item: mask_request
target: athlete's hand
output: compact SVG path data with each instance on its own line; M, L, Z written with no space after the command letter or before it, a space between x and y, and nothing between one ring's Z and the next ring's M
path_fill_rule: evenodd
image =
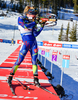
M35 22L37 23L35 24L38 24L40 19L41 18L37 17Z
M44 26L46 22L46 21L42 23L41 26L44 27Z

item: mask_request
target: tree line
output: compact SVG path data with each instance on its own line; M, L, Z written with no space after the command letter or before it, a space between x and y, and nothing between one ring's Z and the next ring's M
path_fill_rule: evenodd
M12 5L11 9L15 11L16 9L18 12L22 12L25 6L27 5L31 6L32 3L38 10L41 8L46 9L44 8L51 9L52 13L56 14L57 16L57 11L60 10L61 6L63 8L74 8L74 12L77 13L78 11L78 0L10 0L10 6L12 3ZM3 0L0 0L0 7L1 9L5 7L6 7L6 3L8 2L3 2Z
M25 6L29 5L30 6L34 5L38 10L42 8L43 9L47 8L47 12L49 8L50 9L52 10L52 13L57 14L57 11L60 10L61 6L63 8L72 8L73 7L74 8L74 12L77 13L78 11L78 0L11 0L9 4L7 6L7 2L5 2L2 0L0 0L0 9L7 8L8 8L8 10L16 11L20 13L22 13L25 7ZM60 41L77 41L77 22L75 25L74 23L71 30L70 27L69 22L65 33L63 30L63 24L61 27L60 33L58 39Z

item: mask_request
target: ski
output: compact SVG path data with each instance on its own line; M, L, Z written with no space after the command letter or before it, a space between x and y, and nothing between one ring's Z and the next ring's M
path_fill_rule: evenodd
M13 89L12 84L9 84L8 81L8 77L6 81L8 85L9 86L11 91L13 95L16 95Z
M30 90L30 88L26 85L23 84L20 80L15 78L16 82L20 84L24 90Z
M13 95L15 95L15 93L12 87L13 86L10 86L11 92L12 90Z
M60 98L62 97L52 92L47 89L43 88L45 87L39 86L39 87L33 83L31 83L27 81L24 81L27 83L31 85L33 85L37 87L42 89L47 92L59 97Z
M15 95L15 93L12 87L13 86L8 84L10 83L7 82L13 95Z

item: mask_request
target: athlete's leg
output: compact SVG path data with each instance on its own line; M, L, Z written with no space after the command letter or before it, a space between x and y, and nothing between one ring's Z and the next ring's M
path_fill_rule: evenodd
M19 55L17 60L12 68L12 69L8 78L8 84L11 85L12 80L13 76L15 73L17 69L23 60L25 56L28 51L30 46L28 42L24 43L23 43L20 50Z
M19 66L24 59L25 56L28 51L28 50L27 46L23 43L21 46L17 60L12 68L11 73L15 74L16 71Z
M35 43L35 44L30 51L32 59L33 72L33 75L38 76L38 72L37 61L38 52L37 43Z
M38 51L37 44L36 42L34 46L33 46L31 51L30 51L32 59L33 72L34 78L34 84L38 86L40 86L39 80L38 77L38 72L37 61Z

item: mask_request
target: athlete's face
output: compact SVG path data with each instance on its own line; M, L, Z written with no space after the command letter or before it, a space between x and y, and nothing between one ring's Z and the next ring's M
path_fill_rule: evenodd
M33 15L27 14L28 19L31 20L35 19L36 15Z

